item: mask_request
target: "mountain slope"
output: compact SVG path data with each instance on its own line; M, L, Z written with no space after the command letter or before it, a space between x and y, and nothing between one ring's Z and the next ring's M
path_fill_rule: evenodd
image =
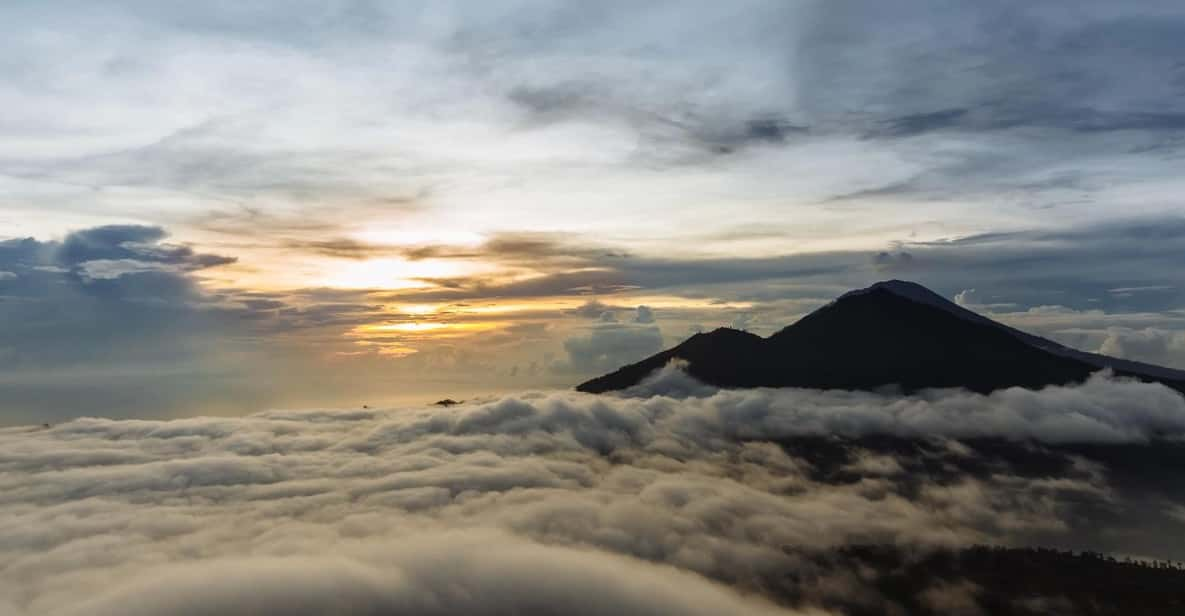
M938 387L960 387L983 393L1012 386L1031 388L1080 382L1099 369L1110 368L1120 375L1160 382L1185 392L1185 372L1081 352L995 322L959 306L915 283L893 280L852 291L767 338L725 328L694 336L673 348L577 386L579 391L598 393L629 388L674 359L684 360L688 373L709 385L724 387L790 387L868 390L891 386L907 391Z

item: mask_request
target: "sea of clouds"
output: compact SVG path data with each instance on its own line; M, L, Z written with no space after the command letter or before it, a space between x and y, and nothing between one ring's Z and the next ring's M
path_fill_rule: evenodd
M860 572L828 567L814 555L848 544L885 543L909 549L982 543L1014 544L1067 531L1074 504L1115 500L1105 472L1079 459L1063 477L1030 477L1001 470L940 481L903 482L903 462L890 453L856 452L842 482L820 480L809 460L774 442L796 437L888 435L926 440L940 460L974 455L959 439L997 437L1036 443L1136 443L1185 433L1185 397L1161 386L1097 376L1082 385L979 395L950 389L914 395L793 390L720 391L701 386L673 366L623 396L595 396L569 392L531 393L443 408L275 411L237 418L200 417L165 421L80 419L63 424L0 429L0 616L66 615L429 614L823 614L838 601L878 601ZM791 585L796 607L774 603Z

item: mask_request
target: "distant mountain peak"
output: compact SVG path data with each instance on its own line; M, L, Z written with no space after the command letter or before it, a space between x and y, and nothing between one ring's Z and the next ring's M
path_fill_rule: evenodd
M845 299L878 291L884 291L912 301L954 312L964 311L969 312L951 301L920 284L915 282L896 279L892 279L878 282L864 288L847 292L835 300L837 302Z
M959 387L983 393L1014 386L1031 388L1081 382L1100 369L1111 369L1118 375L1162 383L1185 392L1185 372L1071 349L1052 341L1006 326L958 305L919 284L902 280L887 280L845 294L768 338L726 327L695 335L677 346L580 385L578 390L595 393L624 389L637 384L673 360L680 360L689 374L707 384L722 387L787 387L870 390L893 385L905 391L944 387Z
M862 294L877 290L884 290L918 301L925 301L929 298L940 298L942 297L921 284L915 282L897 279L890 279L877 282L867 287L850 291L840 296L840 300L844 297Z

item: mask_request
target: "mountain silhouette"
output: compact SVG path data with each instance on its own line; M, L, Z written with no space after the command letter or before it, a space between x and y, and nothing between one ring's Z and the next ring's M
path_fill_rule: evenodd
M890 280L847 293L767 338L729 328L696 334L677 346L577 386L578 391L600 393L630 388L673 360L681 360L690 375L707 384L727 388L772 387L861 390L895 387L907 393L926 388L958 387L982 393L1009 387L1036 388L1080 382L1101 369L1111 369L1116 375L1161 383L1185 393L1185 371L1083 352L1007 326L966 309L913 282Z

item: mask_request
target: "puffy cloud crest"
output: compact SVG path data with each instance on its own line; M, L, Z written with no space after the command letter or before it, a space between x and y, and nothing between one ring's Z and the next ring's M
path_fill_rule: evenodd
M591 310L600 310L598 323L590 327L586 333L573 336L564 341L564 348L568 356L567 361L556 362L552 367L555 371L589 375L607 371L637 361L662 350L664 339L652 308L643 304L636 307L632 319L621 322L614 311L607 306L594 301L585 304L577 314L585 315Z
M1105 336L1097 352L1117 357L1155 362L1164 365L1178 367L1185 366L1185 331L1176 331L1153 327L1149 327L1138 329L1122 327L1111 327L1106 330Z

